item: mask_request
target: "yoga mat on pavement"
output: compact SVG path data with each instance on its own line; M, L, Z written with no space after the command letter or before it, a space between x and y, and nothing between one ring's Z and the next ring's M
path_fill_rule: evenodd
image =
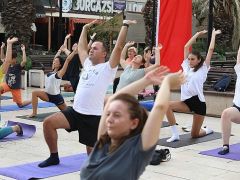
M165 127L169 127L169 123L165 121L163 121L162 124L162 128Z
M29 163L15 166L0 168L0 175L1 175L13 178L19 180L27 180L32 178L37 179L46 178L60 175L75 172L80 170L84 162L87 158L88 156L84 153L85 154L80 154L68 156L60 158L60 163L59 165L51 166L44 168L39 168L38 165L40 162Z
M148 111L152 111L151 110L153 106L154 102L153 100L148 100L146 101L141 101L139 102L141 106L148 110Z
M218 153L222 148L223 147L219 148L218 148L210 150L200 152L199 154L210 156L212 156L222 158L229 159L233 160L240 161L240 143L238 143L236 144L230 145L230 152L228 154L224 155L219 155Z
M50 112L48 113L37 114L35 117L31 118L27 117L29 115L16 116L17 118L28 119L26 120L31 120L39 122L43 122L44 119L49 116L57 112Z
M60 94L64 97L74 97L75 93L74 95L74 92L63 92Z
M22 108L20 108L16 105L7 105L5 106L0 106L0 112L14 111L23 110L32 109L32 105L28 105ZM48 102L39 102L38 104L38 108L44 108L51 107L55 107L55 104Z
M2 139L0 141L1 142L11 141L24 139L29 138L30 138L35 134L36 130L36 126L23 123L11 121L8 121L7 126L12 126L18 124L22 126L23 132L23 136L16 136L16 133L13 133Z
M1 100L5 100L12 99L12 97L10 96L2 96L1 94L0 98Z
M214 140L222 138L221 137L221 133L215 132L213 133L203 137L197 138L191 138L191 137L190 133L186 134L180 135L180 139L179 141L171 142L169 143L165 141L170 138L170 137L162 139L161 138L158 142L159 145L168 147L177 148L186 146L200 143Z

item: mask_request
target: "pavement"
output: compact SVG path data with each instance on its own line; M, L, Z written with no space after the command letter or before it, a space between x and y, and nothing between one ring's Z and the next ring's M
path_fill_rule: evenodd
M200 180L204 179L211 180L224 180L228 179L235 180L240 180L240 161L231 160L207 156L201 155L198 153L201 151L217 148L222 146L222 140L220 139L178 148L169 148L171 153L171 160L167 162L162 162L160 165L154 166L149 165L141 177L140 180L188 180ZM48 148L44 140L42 122L39 122L17 118L16 116L31 114L31 109L29 110L5 112L1 113L2 121L12 120L35 125L37 129L36 133L32 138L18 141L0 142L0 167L4 167L44 160L49 156ZM64 156L76 154L85 152L85 146L78 142L78 133L76 132L69 133L64 130L58 130L58 139L59 155ZM192 115L190 114L176 113L176 118L179 125L178 128L181 134L187 133L181 130L181 126L192 123ZM211 128L217 132L221 132L220 118L206 117L204 124ZM240 126L233 123L232 130L231 144L238 143L240 138ZM68 179L70 180L79 179L79 170L78 172L52 177L47 179L54 180L63 180ZM160 138L170 137L171 133L169 126L161 129ZM28 88L27 90L23 90L23 99L30 99L32 90L36 90L38 88ZM39 109L38 113L54 112L59 111L55 106L50 108L43 108ZM4 105L14 104L11 99L9 100L2 100L1 104ZM65 99L68 105L72 105L71 101L72 97L66 97ZM0 175L0 180L9 180L10 178ZM11 96L10 92L3 95ZM162 146L158 146L158 148L167 148Z

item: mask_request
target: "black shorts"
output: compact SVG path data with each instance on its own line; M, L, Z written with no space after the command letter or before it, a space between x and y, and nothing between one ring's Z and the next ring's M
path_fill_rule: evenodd
M95 143L97 140L97 136L98 128L101 116L91 115L87 115L76 112L72 107L68 107L68 108L62 111L62 112L67 119L70 125L70 129L67 129L68 132L75 131L77 130L79 134L79 142L88 146L93 147Z
M240 113L240 107L239 107L234 104L233 103L233 107L237 108Z
M206 114L206 104L205 102L201 102L198 97L197 95L195 96L194 96L188 99L183 101L189 108L191 112L195 112L193 113L201 115L205 116Z
M61 94L55 95L51 95L47 93L46 93L48 97L49 101L49 102L53 103L57 106L62 105L64 102L64 100Z

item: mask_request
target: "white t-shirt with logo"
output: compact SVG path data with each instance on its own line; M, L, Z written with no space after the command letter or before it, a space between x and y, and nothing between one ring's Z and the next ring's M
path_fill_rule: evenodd
M240 64L236 64L234 67L234 69L237 75L237 79L235 87L235 93L234 97L233 102L236 106L240 107Z
M186 75L186 81L181 87L181 101L183 101L197 95L199 99L201 102L205 102L205 99L203 93L203 84L206 80L207 78L207 74L210 68L209 68L205 62L203 64L196 72L192 71L195 69L193 67L192 69L189 65L188 59L187 59L185 60L184 60L181 66L182 66L184 74Z
M57 73L55 72L51 72L49 73L45 76L45 92L51 95L56 95L60 94L60 88L62 79L60 78L55 77L57 76Z
M88 115L102 115L104 103L104 98L106 94L107 90L108 87L113 80L115 76L117 71L117 67L112 69L109 62L101 63L96 65L92 65L92 62L87 58L84 63L83 66L83 70L79 81L74 99L73 109L79 113L85 114Z

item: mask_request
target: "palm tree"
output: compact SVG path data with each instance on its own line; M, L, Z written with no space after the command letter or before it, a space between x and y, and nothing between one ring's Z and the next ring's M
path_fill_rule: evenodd
M2 13L2 22L5 27L7 37L14 36L18 37L19 38L19 42L28 45L30 41L32 34L31 26L35 19L35 9L33 5L33 0L8 0L4 9Z
M221 29L222 31L222 35L218 37L218 46L224 49L225 50L237 50L240 40L240 14L239 16L240 8L240 4L239 0L215 0L214 3L214 27L217 29ZM192 0L193 4L193 13L196 17L200 24L207 18L208 14L209 0Z

